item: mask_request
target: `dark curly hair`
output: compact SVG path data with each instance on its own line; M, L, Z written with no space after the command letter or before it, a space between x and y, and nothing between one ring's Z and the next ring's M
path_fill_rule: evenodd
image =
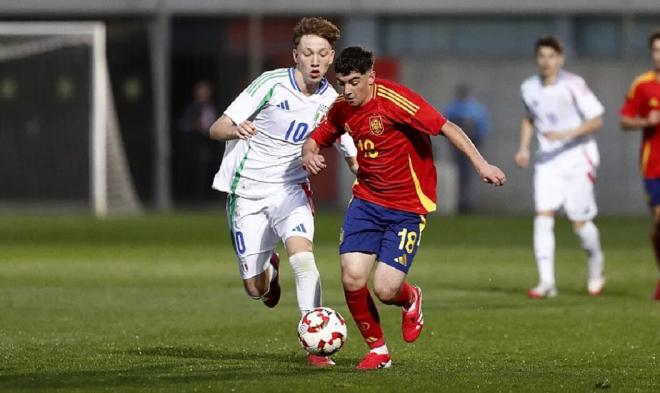
M294 28L292 40L294 47L297 47L302 36L307 35L316 35L325 39L329 42L332 47L340 37L340 30L336 25L322 17L303 17Z
M343 49L335 61L334 66L335 73L347 75L355 71L364 74L371 70L373 66L375 58L372 52L361 47L354 46Z
M653 31L649 37L648 43L649 47L649 49L652 49L653 44L655 40L660 40L660 29L656 29L658 30Z
M559 54L563 54L563 48L562 44L558 38L554 36L542 36L535 42L535 53L537 53L541 47L549 47L555 50Z

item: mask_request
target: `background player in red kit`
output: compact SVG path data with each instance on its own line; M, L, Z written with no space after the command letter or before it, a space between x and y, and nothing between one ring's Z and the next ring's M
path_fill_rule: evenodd
M654 219L654 224L652 232L652 238L658 270L658 275L654 297L656 301L660 300L660 29L649 36L649 46L654 69L641 74L633 81L625 101L620 111L622 127L626 130L643 129L642 143L640 157L640 165L647 197Z
M436 209L436 173L432 152L430 136L442 132L452 144L468 157L483 180L500 187L506 180L505 173L485 160L460 128L447 120L420 96L407 88L392 82L375 78L373 67L374 58L371 52L359 47L349 47L342 51L335 63L335 70L342 95L335 101L326 118L313 132L303 146L303 162L309 172L316 174L325 168L325 160L319 153L321 147L329 147L344 131L351 135L358 149L358 165L357 181L353 188L354 197L350 204L343 223L340 249L343 286L348 307L365 341L371 350L358 365L359 369L367 370L390 367L391 361L379 320L379 315L366 285L374 264L378 262L374 272L373 291L382 303L402 306L402 327L404 339L408 342L417 340L423 325L421 289L406 282L406 277L420 242L426 214Z

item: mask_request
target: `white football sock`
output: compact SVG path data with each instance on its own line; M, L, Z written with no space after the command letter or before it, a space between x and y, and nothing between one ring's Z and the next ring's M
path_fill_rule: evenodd
M554 226L554 217L544 216L537 215L534 220L534 250L540 282L553 286L555 285L554 262L555 245Z
M582 248L586 251L588 258L588 264L589 278L599 278L603 276L604 260L603 253L601 247L598 229L592 221L586 223L579 229L575 231L580 239Z
M389 354L387 346L384 344L383 345L376 348L370 349L370 352L375 353L380 355Z
M321 288L320 275L316 266L314 256L312 252L301 252L290 256L289 261L294 273L296 285L297 297L299 307L302 314L321 306Z

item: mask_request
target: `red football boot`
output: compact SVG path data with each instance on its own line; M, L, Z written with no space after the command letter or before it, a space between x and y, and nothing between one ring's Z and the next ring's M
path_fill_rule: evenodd
M269 291L262 299L263 303L268 307L271 308L275 307L278 303L280 299L281 293L281 289L279 283L279 265L280 261L279 257L277 253L273 253L271 257L270 262L274 269L277 274L270 282L270 287Z
M335 365L335 362L333 360L326 356L322 356L318 355L308 354L308 360L311 365L317 368L323 368L330 367Z
M660 279L658 279L654 295L654 300L659 301L660 301Z
M370 351L360 362L357 367L357 369L366 371L387 368L391 367L391 358L389 354L379 354Z
M410 343L415 341L421 333L424 324L422 308L422 293L420 288L416 286L413 286L415 294L415 300L409 309L402 308L402 327L403 337L405 341Z

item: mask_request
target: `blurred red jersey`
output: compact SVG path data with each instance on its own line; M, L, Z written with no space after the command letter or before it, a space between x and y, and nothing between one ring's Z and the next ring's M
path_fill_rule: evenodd
M352 137L358 149L357 159L359 166L356 183L353 187L353 193L355 197L389 208L423 215L436 209L436 171L433 158L430 135L438 135L446 119L419 95L408 88L390 81L377 79L374 86L371 100L361 107L351 107L341 95L332 106L323 122L312 132L311 136L321 147L329 147L343 132L348 132Z
M649 71L637 77L632 83L625 101L620 110L620 115L631 117L639 117L646 118L651 110L660 110L660 84L655 71ZM640 166L643 177L647 179L655 179L660 178L660 125L648 127L643 130L642 142L640 153Z

